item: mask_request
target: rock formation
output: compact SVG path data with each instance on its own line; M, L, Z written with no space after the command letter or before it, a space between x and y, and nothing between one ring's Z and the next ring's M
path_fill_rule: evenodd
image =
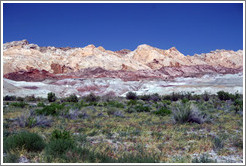
M102 46L96 47L92 44L82 48L76 48L66 47L62 48L54 47L40 47L35 44L31 44L27 40L15 41L3 44L3 73L5 78L7 78L18 81L39 81L47 79L75 78L94 78L103 77L120 78L124 80L155 79L169 79L177 77L197 77L208 73L211 74L220 74L237 73L242 72L243 66L243 51L241 50L236 51L226 50L217 50L199 55L190 56L186 56L181 53L174 47L167 50L164 50L150 46L145 44L139 45L136 49L132 51L125 49L118 51L112 51L104 49Z

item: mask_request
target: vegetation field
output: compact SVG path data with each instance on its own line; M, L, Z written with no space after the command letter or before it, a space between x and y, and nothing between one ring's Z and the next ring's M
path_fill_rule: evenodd
M46 98L36 98L33 96L28 96L24 98L12 96L5 96L3 108L3 137L4 163L11 163L17 162L44 163L113 163L117 162L122 163L199 163L230 162L243 163L243 96L240 94L231 94L221 91L216 95L212 95L205 93L201 95L197 95L189 93L169 94L171 95L161 96L157 94L138 96L134 92L129 92L125 98L121 97L105 96L99 97L92 94L79 98L74 95L64 98L56 98L55 93L49 93Z

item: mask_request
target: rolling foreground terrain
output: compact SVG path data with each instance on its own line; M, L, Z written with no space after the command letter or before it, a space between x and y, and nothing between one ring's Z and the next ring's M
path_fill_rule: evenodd
M117 96L125 96L127 92L133 91L140 95L156 93L163 94L169 94L174 91L181 92L192 92L200 94L206 91L214 94L221 90L227 91L231 93L239 92L243 93L243 51L239 50L235 52L227 50L218 50L199 55L189 56L185 56L173 47L167 50L158 49L144 44L137 47L134 51L126 50L114 51L106 50L102 47L96 47L93 45L89 45L83 48L72 48L40 47L34 44L30 44L25 40L6 43L3 46L4 95L14 95L23 97L29 95L33 95L41 97L46 97L47 93L51 91L55 93L59 97L66 97L72 94L83 96L87 95L91 92L97 95L104 95L109 94Z
M140 45L133 51L128 50L112 51L90 45L83 48L70 48L40 47L23 40L3 44L3 71L4 75L3 84L3 163L10 163L243 163L243 130L243 51L216 50L205 54L190 56L185 56L174 47L167 50L163 50L146 45Z

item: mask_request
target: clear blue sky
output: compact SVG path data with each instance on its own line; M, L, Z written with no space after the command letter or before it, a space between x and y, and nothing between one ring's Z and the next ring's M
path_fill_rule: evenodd
M106 49L111 50L118 50L126 48L132 50L141 44L146 44L163 49L168 49L174 46L181 52L186 55L192 55L196 53L205 53L217 49L238 50L243 48L243 4L230 3L226 4L162 4L3 4L3 30L4 34L3 39L3 43L7 42L26 39L31 43L38 44L39 46L74 47L83 47L89 44L93 44L96 46L102 46Z

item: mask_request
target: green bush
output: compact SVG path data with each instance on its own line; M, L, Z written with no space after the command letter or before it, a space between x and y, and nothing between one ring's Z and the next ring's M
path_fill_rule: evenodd
M67 152L71 149L75 148L75 145L73 141L64 139L57 139L50 141L45 148L45 152L46 156L61 157L61 155L62 155Z
M110 101L108 101L107 105L113 107L120 108L124 108L125 107L124 104L114 100Z
M209 95L206 91L202 96L203 96L203 100L205 101L209 101Z
M134 106L134 109L138 112L150 112L151 109L150 109L149 105L136 104L138 105Z
M107 114L110 115L114 115L115 113L116 111L117 113L117 109L113 107L108 107L107 110Z
M136 100L137 98L137 97L136 93L132 92L128 92L126 95L126 99L131 100Z
M68 140L72 140L72 137L69 131L63 130L63 131L55 129L52 133L51 136L51 140L61 139Z
M15 100L20 101L24 101L24 98L20 97L16 97L18 98Z
M164 116L168 115L172 113L171 110L168 109L164 107L161 108L154 112L154 114L162 116Z
M182 103L186 103L190 101L188 100L190 99L184 98L182 99Z
M3 100L6 101L15 101L16 100L16 96L9 96L7 95L3 97Z
M61 105L57 103L53 103L50 105L45 106L43 109L37 109L36 112L38 114L47 115L45 116L50 115L54 115L52 116L58 115L59 111L63 109L64 109L64 105L62 103Z
M36 99L34 95L30 95L32 96L27 96L25 97L25 101L30 101L28 102L36 101Z
M37 105L37 107L45 107L45 104L43 102L39 102Z
M171 96L171 100L173 101L177 101L177 100L181 99L181 95L177 93L175 93L173 92Z
M203 124L203 119L199 113L198 110L191 110L195 107L192 108L190 103L184 103L186 104L181 104L173 108L173 119L174 119L176 123L184 123L188 122L201 124L202 122Z
M235 112L242 111L243 109L243 100L237 99L236 99L233 104L235 107Z
M213 144L213 149L216 150L222 149L224 147L224 143L222 139L218 137L214 137L212 140Z
M78 97L74 94L73 94L68 97L66 99L67 102L73 102L77 103L78 101Z
M162 103L165 105L171 105L171 101L169 100L162 100Z
M51 92L47 94L47 97L49 102L53 102L57 100L56 99L55 93L53 93Z
M220 91L218 93L217 91L218 98L221 100L230 100L231 98L230 94L228 92Z
M139 99L143 100L144 101L150 101L151 100L151 96L149 95L141 95L140 97L139 95Z
M93 93L91 93L83 98L86 100L84 101L89 102L95 102L99 101L100 98Z
M14 150L23 148L27 150L28 151L32 151L36 152L37 151L41 151L43 148L44 150L45 144L42 138L42 137L35 133L25 132L21 132L10 136L6 138L4 145L4 150L8 152L11 150Z
M32 117L28 117L26 122L26 126L30 128L34 126L35 126L35 125L37 122L36 118Z
M132 100L130 99L127 103L128 106L136 105L138 102L137 100Z
M11 106L23 108L27 105L29 105L27 103L23 102L14 102L10 104Z

